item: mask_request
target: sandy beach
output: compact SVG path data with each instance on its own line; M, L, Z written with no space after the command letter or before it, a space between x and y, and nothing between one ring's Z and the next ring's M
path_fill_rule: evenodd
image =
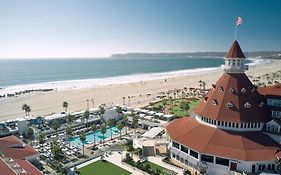
M198 87L198 81L202 80L206 82L208 87L210 87L212 83L216 82L223 72L224 71L220 69L207 72L202 72L195 75L183 76L167 79L146 81L135 83L121 84L101 86L94 88L88 88L76 90L58 91L47 92L43 93L37 92L23 95L11 98L1 99L0 102L0 120L6 120L25 116L25 112L21 110L21 106L25 103L29 105L32 109L31 114L35 116L47 115L53 113L57 113L64 110L62 106L63 101L67 101L69 105L68 111L76 111L85 110L87 107L87 99L90 108L96 107L100 104L122 104L122 98L126 96L126 105L128 102L127 97L130 96L130 105L136 107L141 107L147 105L151 100L156 99L157 93L170 90L178 89L186 87ZM245 73L249 76L255 77L270 73L276 72L281 70L281 60L270 60L272 62L253 66ZM92 103L92 99L94 100L94 104Z

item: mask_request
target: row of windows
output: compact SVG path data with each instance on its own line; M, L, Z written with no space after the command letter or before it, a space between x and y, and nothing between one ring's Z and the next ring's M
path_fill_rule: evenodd
M268 99L268 105L271 106L281 107L281 100L275 99Z
M275 117L280 118L281 116L281 111L272 111L272 117Z
M201 120L207 123L215 125L227 127L238 128L259 128L261 127L261 123L235 123L231 122L219 121L211 119L205 117L201 117Z

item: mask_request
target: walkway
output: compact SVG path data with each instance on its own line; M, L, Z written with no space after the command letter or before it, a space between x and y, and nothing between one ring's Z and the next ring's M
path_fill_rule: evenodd
M183 172L184 170L180 168L169 164L162 161L163 158L158 156L154 157L150 156L152 157L148 157L147 160L153 163L163 167L165 168L173 171L180 175L183 175Z

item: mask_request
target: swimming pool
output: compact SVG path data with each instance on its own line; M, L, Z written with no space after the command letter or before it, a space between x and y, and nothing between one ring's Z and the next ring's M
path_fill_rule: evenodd
M69 139L70 145L74 145L73 146L81 148L82 147L82 143L79 137L80 136L75 136L77 137L73 137ZM94 142L94 133L91 131L86 134L86 141L83 143L86 144L90 142ZM103 136L101 132L99 131L101 130L97 130L95 135L96 143L96 144L100 143L101 140L103 140ZM118 135L119 134L119 130L114 126L112 128L112 136ZM107 127L106 132L104 135L105 139L110 138L110 128L108 128Z

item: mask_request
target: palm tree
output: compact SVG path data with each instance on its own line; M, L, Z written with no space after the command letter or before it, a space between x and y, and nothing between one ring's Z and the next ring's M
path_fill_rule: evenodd
M87 111L89 108L89 99L85 100L87 101Z
M69 126L67 126L66 131L67 140L69 141L69 148L70 146L70 140L69 140L72 135L73 131L71 127Z
M90 114L89 110L86 110L83 115L84 119L86 119L86 130L88 127L88 120L90 116Z
M39 142L39 143L42 149L42 145L46 142L46 138L44 133L40 133L38 138Z
M137 131L138 123L138 117L137 116L133 116L132 127L135 128L135 133Z
M101 116L103 117L103 115L105 112L105 110L103 106L101 106L99 107Z
M122 112L122 108L119 106L116 107L116 111L118 114L119 117Z
M42 145L45 143L45 134L44 133L40 133L39 136L38 141L39 139L39 144Z
M26 110L28 105L27 104L23 104L22 106L22 110L25 111L25 115L27 116L27 110Z
M62 158L61 153L62 155L62 151L59 145L60 144L58 144L56 139L54 139L51 143L51 151L54 156L55 161L56 160L60 160Z
M125 115L124 114L123 119L125 125L126 131L126 135L129 133L127 132L128 130L127 121L128 123L128 117L129 116Z
M102 133L103 137L103 143L105 140L104 134L106 133L106 124L103 124L102 126L101 124L100 131Z
M63 105L63 108L65 108L65 112L67 112L68 104L68 102L64 101L62 105Z
M96 134L97 128L96 124L93 124L91 128L93 132L94 138L94 145L96 145Z
M117 124L117 127L119 131L120 136L120 140L121 138L122 130L124 126L120 120Z
M130 98L132 97L128 96L128 106L130 106Z
M27 112L28 117L29 116L31 111L31 107L29 106L27 106L26 110Z
M83 151L83 157L84 155L84 144L86 140L86 133L84 132L82 132L79 136L82 143Z
M109 125L111 136L111 141L112 139L112 129L113 123L113 119L109 119L107 122L108 127Z
M61 124L59 120L54 120L52 124L51 123L51 127L54 131L55 130L57 137L58 135L58 130L61 126Z
M93 109L94 107L94 99L92 97L91 102L92 100Z
M123 97L122 100L123 105L125 105L125 97Z
M74 120L74 116L70 114L68 114L67 117L67 123L71 126Z

